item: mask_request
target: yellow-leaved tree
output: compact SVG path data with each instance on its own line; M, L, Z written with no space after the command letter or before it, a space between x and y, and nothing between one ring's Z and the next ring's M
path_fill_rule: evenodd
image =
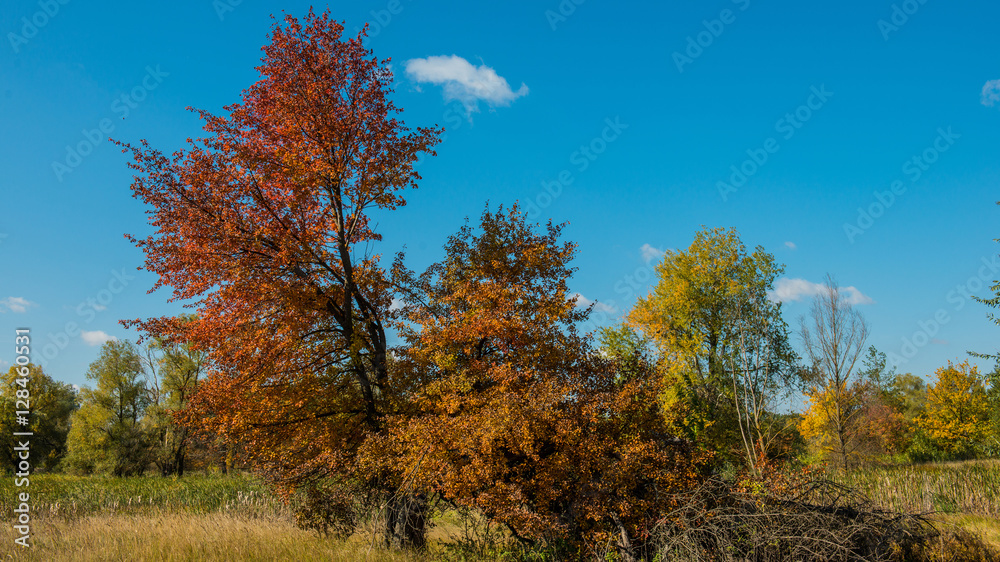
M667 251L656 269L658 281L648 296L640 298L628 317L628 323L654 342L663 360L663 372L666 384L660 398L666 411L683 413L685 430L702 444L719 453L720 459L741 460L753 471L760 460L769 456L785 424L784 419L774 413L775 400L797 380L796 357L788 343L788 329L780 313L780 304L768 297L783 267L759 246L749 254L734 229L706 228L697 233L688 250Z
M928 388L926 411L917 420L917 424L934 440L938 447L954 457L972 456L989 431L989 412L987 394L977 367L966 361L954 365L950 360L947 366L936 370L937 381Z

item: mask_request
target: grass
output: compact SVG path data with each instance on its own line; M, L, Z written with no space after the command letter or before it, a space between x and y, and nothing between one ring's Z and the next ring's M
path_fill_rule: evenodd
M963 514L937 514L933 518L943 525L953 526L964 529L980 536L986 542L995 547L1000 548L1000 519L991 517Z
M80 561L349 560L420 562L435 560L494 560L499 552L474 548L478 545L499 543L484 539L484 522L471 516L448 511L435 517L429 536L429 549L423 553L391 552L372 546L371 532L360 532L346 540L322 537L294 526L291 510L271 494L264 482L251 477L190 475L183 478L138 477L134 478L79 477L64 475L36 475L31 478L32 548L26 549L14 546L15 532L10 524L0 527L0 560ZM856 488L885 509L915 512L938 512L932 517L944 527L954 526L974 533L1000 549L1000 461L982 461L863 469L844 474L831 474L837 481ZM9 516L16 504L16 495L26 489L14 487L14 478L0 476L0 510Z
M13 478L0 476L0 511L12 515L18 493L28 490L31 495L31 549L15 546L16 533L10 523L0 527L0 560L39 561L188 561L359 560L413 562L448 559L475 560L492 558L464 555L452 546L471 521L451 512L436 517L431 528L427 553L390 552L373 546L370 532L361 532L345 540L323 537L295 526L291 509L278 500L260 480L247 476L212 476L192 475L181 478L138 477L130 478L81 477L64 475L34 475L28 488L15 488Z
M72 520L48 519L40 520L33 529L33 545L29 550L17 546L7 559L21 561L203 561L345 560L414 561L423 559L400 553L393 553L371 548L360 540L338 541L320 538L314 533L299 529L286 519L264 518L247 518L231 513L139 513L104 515L89 515ZM14 531L7 525L0 535L3 545L13 545Z

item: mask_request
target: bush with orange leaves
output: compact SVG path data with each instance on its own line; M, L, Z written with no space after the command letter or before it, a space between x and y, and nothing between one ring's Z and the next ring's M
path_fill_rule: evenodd
M545 234L536 233L517 206L483 214L481 232L476 234L467 226L448 240L445 260L418 277L396 264L397 285L409 287L401 329L409 345L399 359L399 369L430 378L414 398L412 415L398 419L388 439L373 445L369 459L394 458L387 471L402 469L412 475L412 487L438 493L449 502L478 509L488 517L505 524L515 536L530 544L579 553L589 545L612 542L626 559L641 546L658 514L670 508L673 495L703 481L709 455L668 433L667 418L658 406L659 378L649 366L643 377L630 365L630 377L620 377L615 362L596 353L588 338L578 335L573 324L586 318L587 310L578 308L567 287L575 244L557 242L561 227L549 223Z

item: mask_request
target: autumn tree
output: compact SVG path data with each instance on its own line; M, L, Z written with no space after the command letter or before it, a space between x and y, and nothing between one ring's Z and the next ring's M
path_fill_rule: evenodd
M917 423L934 440L935 444L952 458L968 458L976 455L979 448L989 432L989 415L987 393L977 367L966 361L953 365L949 360L948 365L935 370L936 380L927 390L926 412L918 418Z
M780 418L769 414L779 396L796 383L796 357L789 344L787 326L781 316L779 304L767 296L783 267L775 262L773 256L759 247L749 254L735 230L718 229L701 230L687 250L667 252L657 267L657 283L647 297L640 298L628 317L630 324L654 341L664 360L663 372L668 382L661 397L667 410L685 412L684 424L690 436L721 453L722 458L742 459L752 470L758 460L768 455L775 436L784 429Z
M820 292L813 300L810 317L802 319L802 338L807 354L820 378L806 393L810 403L803 426L803 434L821 436L818 440L820 448L827 453L834 455L845 470L855 460L860 448L865 445L864 427L861 423L865 390L863 383L855 377L856 368L864 350L869 331L868 325L862 315L847 299L831 275Z
M403 351L401 371L426 378L413 403L413 415L398 422L384 449L398 451L403 464L411 470L413 486L477 510L503 524L526 543L583 547L582 538L613 543L622 559L632 559L654 522L668 509L674 493L698 481L701 456L669 432L657 401L660 379L643 357L638 340L623 332L612 346L612 357L603 356L574 328L590 311L578 308L567 287L575 244L558 242L561 227L550 224L537 234L517 207L484 212L478 232L467 226L447 241L445 259L417 277L397 263L399 285L412 288L405 295L403 336L409 345Z
M13 470L17 466L15 432L31 432L31 457L34 470L51 471L58 468L67 451L67 438L70 427L70 418L77 406L77 394L71 385L53 380L39 365L30 364L22 366L12 366L0 379L0 470ZM30 392L27 406L19 405L17 391L26 389ZM28 410L27 425L19 423L17 410ZM23 385L16 381L25 380Z
M96 382L94 389L84 387L80 392L81 407L72 415L68 441L67 463L77 471L87 473L96 472L122 476L142 474L149 461L149 441L142 423L146 408L150 402L150 395L140 354L135 345L128 341L111 340L102 345L100 357L91 364L86 375L87 379Z
M874 460L880 457L902 453L906 448L912 429L912 418L907 419L905 407L901 403L904 397L896 393L896 383L904 387L909 379L897 376L895 368L890 366L887 354L870 345L856 376L855 382L852 386L852 403L859 411L856 426L858 434L856 451L858 458Z
M205 352L213 367L191 404L189 420L245 447L247 457L275 481L293 487L322 476L360 483L394 497L402 484L403 472L375 479L359 469L358 450L368 440L383 433L407 387L397 385L390 372L386 328L393 292L372 245L381 239L373 226L385 213L405 204L403 190L415 187L420 176L412 166L422 152L432 154L441 130L421 128L411 132L396 116L400 111L390 100L392 77L387 60L378 60L363 45L365 30L355 38L343 37L344 25L311 11L302 22L290 15L274 25L258 71L261 77L222 116L199 110L207 136L168 157L143 142L139 146L121 145L134 156L133 195L148 205L153 235L133 240L146 254L145 268L159 276L153 290L170 286L174 300L191 302L199 316L191 323L165 317L134 322L150 336L188 343ZM387 534L393 545L419 544L423 528L404 526Z

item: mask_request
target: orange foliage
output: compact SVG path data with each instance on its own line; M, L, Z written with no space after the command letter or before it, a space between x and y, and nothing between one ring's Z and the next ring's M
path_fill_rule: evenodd
M412 166L421 152L431 152L441 132L432 128L411 131L394 117L398 110L390 100L392 75L363 45L364 31L356 38L342 38L343 25L310 12L303 23L290 16L275 24L259 68L262 79L243 92L241 102L226 107L227 117L200 111L207 136L169 158L144 142L139 146L120 145L134 156L134 196L149 205L154 235L134 241L146 254L145 268L160 276L153 290L169 285L176 301L189 301L198 311L198 319L187 326L169 317L133 322L150 335L185 340L208 352L213 369L193 402L190 420L242 442L250 459L290 481L320 473L349 473L359 444L380 431L391 410L392 393L404 390L390 384L385 328L391 300L387 277L376 257L358 251L381 237L370 227L370 212L404 206L403 189L415 186L419 176Z
M586 318L566 289L574 245L557 243L560 227L549 224L545 235L534 233L517 207L482 215L482 233L474 237L468 226L447 242L447 258L418 279L401 271L415 289L408 298L407 315L416 327L406 332L410 368L434 375L415 400L420 413L396 426L391 444L414 474L415 481L459 503L475 507L507 525L524 538L537 541L619 533L623 527L634 542L656 515L669 505L672 494L700 481L706 457L680 440L670 439L658 405L659 376L650 369L643 376L619 377L615 365L594 353L589 340L577 334L573 323Z

